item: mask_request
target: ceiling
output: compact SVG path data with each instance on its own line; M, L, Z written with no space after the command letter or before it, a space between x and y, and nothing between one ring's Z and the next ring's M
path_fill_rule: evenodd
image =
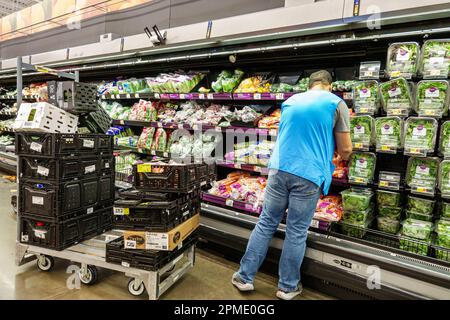
M20 10L26 7L28 7L36 3L42 2L44 0L0 0L0 17L2 17L8 15L12 13Z

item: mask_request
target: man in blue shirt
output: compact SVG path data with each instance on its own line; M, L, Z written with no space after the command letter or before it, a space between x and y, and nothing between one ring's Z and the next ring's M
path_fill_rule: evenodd
M335 150L342 159L347 160L352 151L352 147L349 130L349 113L348 108L343 100L331 93L332 78L329 72L323 70L311 74L309 85L309 91L292 96L282 104L282 112L277 141L269 165L270 171L266 189L263 210L258 223L250 236L246 252L242 259L239 271L233 275L232 282L240 291L254 291L253 280L266 256L270 241L288 209L285 239L279 265L279 279L277 297L288 301L301 293L300 270L306 248L307 231L311 223L320 194L327 194L330 186L334 169L332 161Z

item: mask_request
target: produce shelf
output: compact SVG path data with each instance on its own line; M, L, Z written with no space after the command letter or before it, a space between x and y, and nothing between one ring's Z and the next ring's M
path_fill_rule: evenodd
M220 100L224 101L235 100L252 100L275 101L282 101L294 95L295 93L220 93L147 93L129 93L127 94L110 94L100 95L100 99L105 100L137 99L166 100Z
M255 207L253 204L240 201L236 200L229 199L214 195L209 194L202 191L201 195L201 199L204 201L212 203L219 205L223 207L230 207L239 210L255 214L260 214L262 210L262 207L260 206Z
M269 169L265 166L256 165L237 162L226 161L222 160L217 160L216 163L218 166L230 168L234 169L260 173L263 175L268 175L269 171Z
M9 95L0 95L0 100L16 100L17 98L17 96ZM41 96L37 95L24 95L23 97L22 95L22 100L34 100L39 98Z

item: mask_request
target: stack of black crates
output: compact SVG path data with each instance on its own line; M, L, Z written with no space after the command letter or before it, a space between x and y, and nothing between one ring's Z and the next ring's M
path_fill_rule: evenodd
M110 242L107 246L106 261L146 270L154 271L180 256L184 251L192 247L197 241L197 233L195 229L184 238L183 231L174 231L200 217L200 191L202 187L215 179L215 164L172 164L160 162L136 164L133 169L133 189L120 192L120 198L114 203L114 229L124 230L124 236ZM156 249L147 247L149 241L148 234L162 234L166 233L168 238L174 235L175 248L171 247Z

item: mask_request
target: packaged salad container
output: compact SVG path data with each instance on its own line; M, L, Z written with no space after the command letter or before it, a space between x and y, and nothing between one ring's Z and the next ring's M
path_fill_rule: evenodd
M424 214L412 211L406 210L406 218L409 219L413 219L417 220L424 221L432 222L433 218L433 216L432 215Z
M407 210L423 214L432 215L434 210L435 204L435 200L426 199L412 196L410 196L412 195L408 196L407 205Z
M380 94L382 105L384 110L388 116L396 116L407 117L410 113L412 109L413 103L413 97L411 91L410 86L408 82L405 78L399 78L380 84Z
M400 223L398 220L389 218L390 217L377 217L377 229L380 231L388 233L395 234L399 231L400 227Z
M373 217L373 205L369 206L366 210L358 211L352 211L344 210L343 215L343 220L347 222L354 223L362 223L366 221L369 217Z
M419 194L434 195L437 182L439 166L439 158L427 158L411 157L408 161L406 176L406 183L411 189L411 193Z
M341 192L342 200L343 207L344 211L364 211L370 208L374 194L372 190L368 189L356 188L351 188Z
M423 80L418 83L416 91L416 111L419 116L428 116L435 117L439 118L447 114L449 101L449 85L448 81L442 80Z
M356 82L353 88L353 108L356 114L361 115L373 115L378 112L379 104L379 85L377 81L371 80L362 81Z
M376 156L374 153L362 152L354 152L350 157L348 178L350 183L365 185L372 183L374 177L376 162Z
M375 119L375 134L376 148L377 152L390 153L396 153L398 149L400 149L404 146L402 145L403 137L403 127L404 121L399 117L381 117Z
M388 49L387 64L387 72L390 78L404 77L410 79L417 74L418 68L418 63L420 55L420 45L416 42L404 42L402 43L394 43L390 45Z
M359 238L363 238L367 231L367 229L372 223L373 219L369 217L369 219L363 222L352 222L342 221L340 222L341 228L343 234L352 237Z
M402 212L402 208L400 207L395 207L379 206L378 209L378 216L388 218L392 220L399 220L401 216Z
M440 163L439 170L439 178L438 185L439 189L441 192L442 197L445 198L449 199L450 197L450 160L445 160Z
M445 220L441 219L436 222L436 232L437 234L435 243L436 245L435 249L436 257L441 260L450 261L450 247L450 220Z
M446 121L441 125L440 138L439 147L439 151L443 154L444 158L450 158L450 121Z
M404 236L409 237L420 240L429 240L433 231L433 222L422 221L413 219L407 219L403 221L401 235Z
M373 142L374 128L374 120L371 116L367 115L362 115L360 116L354 116L350 118L350 133L354 151L355 150L364 151L368 151Z
M388 191L384 190L378 190L376 191L377 205L380 207L396 207L401 205L401 194L397 192Z
M424 256L427 256L429 252L429 249L431 245L431 240L419 240L411 237L405 236L400 236L399 243L399 248L402 250L410 252L416 254Z
M450 39L438 39L436 40L428 40L424 42L422 49L422 53L420 67L420 72L425 80L431 78L436 79L447 78L450 74Z
M450 221L448 220L441 220L443 219L436 221L436 227L435 229L436 233L446 233L450 234Z
M442 219L450 219L450 203L442 201L441 203L440 214Z
M414 155L425 156L429 153L434 152L436 140L438 124L437 120L433 118L417 117L411 117L407 119L405 124L404 143L404 153L407 155Z

